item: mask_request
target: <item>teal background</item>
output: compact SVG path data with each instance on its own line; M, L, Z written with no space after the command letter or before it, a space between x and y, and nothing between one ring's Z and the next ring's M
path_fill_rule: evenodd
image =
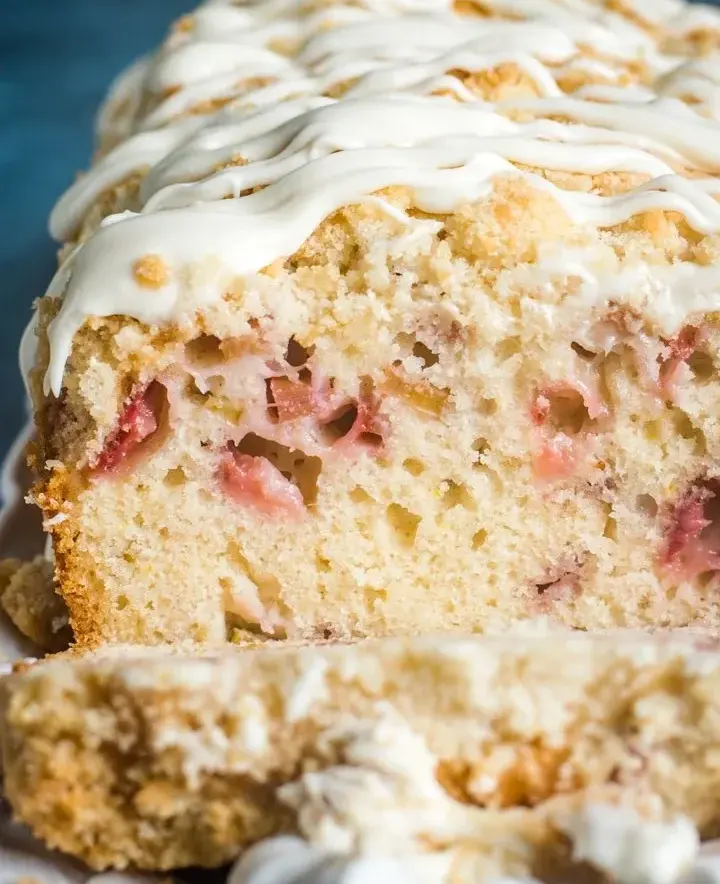
M0 458L5 454L24 419L24 396L17 365L17 343L30 314L33 299L43 294L55 267L55 246L46 231L47 218L53 203L91 156L93 118L112 78L128 63L157 44L172 19L196 5L192 0L0 0Z

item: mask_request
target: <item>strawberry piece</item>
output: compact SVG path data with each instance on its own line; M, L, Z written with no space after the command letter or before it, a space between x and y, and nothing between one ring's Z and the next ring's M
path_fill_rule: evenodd
M669 357L661 363L660 372L660 389L662 394L669 398L673 397L676 384L680 381L682 367L693 354L701 342L705 329L692 326L685 326L675 337L668 342Z
M388 430L387 419L378 413L383 399L375 395L370 384L363 384L358 399L346 399L323 416L318 412L320 426L327 435L334 448L347 454L361 446L379 451L383 447Z
M571 476L578 465L579 453L574 439L563 433L559 433L543 444L542 448L533 456L533 470L537 478L546 481L550 481Z
M720 487L720 483L716 480L705 485L692 489L688 495L677 503L666 518L666 533L664 547L661 553L660 562L663 567L686 581L704 573L720 570L720 522L714 517L714 504Z
M117 470L137 448L157 431L159 424L158 418L162 400L163 386L154 380L145 388L134 395L127 403L120 414L117 425L107 438L103 449L93 467L94 471L100 473L111 473Z
M700 342L701 334L701 329L693 326L685 326L675 337L668 342L668 346L672 357L682 360L687 360L693 353Z
M704 500L699 496L682 502L675 508L672 518L672 527L667 535L665 556L668 562L673 562L684 552L690 542L696 540L700 534L710 523L704 516Z
M220 481L226 493L235 501L245 506L251 506L268 516L299 516L305 509L302 492L289 480L265 457L248 455L240 452L231 447L224 452L220 467Z
M361 395L356 404L356 417L345 437L341 440L341 444L348 445L355 443L367 445L371 447L380 448L384 442L383 434L386 430L385 422L379 413L381 401L369 391L362 391Z
M549 613L555 604L566 604L571 602L581 594L581 586L578 574L567 574L552 582L536 585L537 598L534 605L539 609Z
M311 386L301 381L294 381L287 377L274 377L269 380L269 384L272 396L271 410L275 411L279 423L290 422L313 414L316 409L316 399L315 392Z
M531 418L533 423L537 426L542 426L547 419L550 413L551 403L547 396L541 393L535 398L531 406Z

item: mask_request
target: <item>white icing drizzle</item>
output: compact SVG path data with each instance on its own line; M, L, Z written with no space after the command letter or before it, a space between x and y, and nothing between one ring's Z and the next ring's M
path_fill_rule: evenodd
M264 76L285 68L292 63L274 51L264 48L240 43L216 41L212 45L212 52L208 52L208 46L201 42L185 44L177 49L159 65L151 66L146 82L146 87L152 92L160 93L169 89L188 85L231 73L239 80L248 77Z
M85 213L104 190L123 180L135 170L148 166L152 168L144 183L142 193L144 199L168 184L206 175L214 165L225 163L242 148L244 155L249 155L247 141L254 136L254 128L260 120L265 127L279 126L294 115L311 108L328 104L331 100L318 97L288 102L274 106L264 116L254 115L250 124L246 114L224 111L217 115L210 126L200 117L186 118L166 128L133 136L100 161L68 190L55 207L51 216L50 226L53 236L61 240L69 238ZM576 135L581 140L584 134L589 144L612 140L647 148L655 153L671 159L692 162L693 158L668 149L662 142L651 143L650 139L628 131L612 136L602 131L587 131ZM387 93L397 86L396 69L368 76L373 83L362 81L350 91L349 97ZM595 87L603 99L618 101L622 97L637 98L630 90L615 90L611 87ZM457 60L472 54L472 44L457 49ZM637 100L650 101L654 94L648 91L639 91ZM548 125L545 130L539 131L540 137L557 137ZM506 132L534 131L511 126L508 122ZM569 115L574 112L565 99L564 105ZM611 112L603 118L612 124L614 118ZM634 116L632 112L625 117L631 126ZM430 66L417 65L423 75ZM190 136L202 129L196 138Z
M579 861L586 861L623 884L675 884L694 867L699 847L699 836L691 820L682 816L668 822L642 820L632 808L589 805L584 807L564 824L564 829L573 841L573 858Z
M656 100L656 93L644 87L622 87L611 85L593 84L580 87L574 94L576 97L593 101L612 103L621 101L626 103L635 102L651 102Z
M479 51L531 51L538 59L551 62L562 62L578 52L578 44L583 43L598 52L625 58L632 56L611 31L582 22L572 21L562 28L538 22L508 22L500 20L470 19L447 15L443 16L410 16L396 19L373 21L322 31L306 43L296 58L299 63L316 72L323 73L349 58L355 58L368 62L409 59L415 61L426 52L435 52L459 46L473 37Z
M395 78L402 85L416 64L431 63L436 75L455 66L471 65L470 70L481 71L501 62L516 61L539 86L542 94L552 88L554 76L542 63L574 62L582 58L579 46L589 47L593 51L622 61L636 58L637 46L624 40L608 28L593 22L570 19L558 26L542 23L463 18L448 14L441 16L410 15L397 19L368 19L352 25L320 29L302 45L295 67L282 56L265 49L256 56L252 70L247 60L247 47L238 33L235 42L227 42L227 34L219 31L215 40L208 38L184 44L158 57L144 86L154 92L172 86L176 91L137 123L141 129L160 125L205 99L230 98L252 104L267 98L262 91L241 84L248 77L267 77L284 82L291 94L328 92L345 82L396 66ZM479 42L471 48L489 58L465 57L459 63L446 52L461 45L474 34ZM615 79L618 73L606 63L604 75ZM284 23L287 28L299 28L296 17ZM325 19L313 16L313 21L322 23ZM372 83L359 87L371 91ZM257 40L256 28L250 31ZM394 76L389 70L386 79Z
M658 99L653 104L639 107L634 103L624 104L620 102L610 104L587 101L569 97L556 98L522 99L502 102L500 107L523 110L538 116L561 116L586 125L598 126L640 135L654 139L685 157L689 163L712 173L720 172L720 129L712 122L693 115L678 114L678 109L685 106Z
M714 6L702 3L698 3L688 6L680 4L676 17L672 19L671 24L672 31L681 36L686 36L694 32L707 30L712 31L720 30L720 11Z
M107 97L98 114L95 125L98 137L114 143L128 136L132 130L133 121L138 112L149 64L149 58L140 58L123 71L111 84Z
M18 363L25 387L25 391L28 401L32 402L32 395L30 390L29 381L30 374L36 362L38 347L37 331L38 321L37 313L34 313L31 318L22 335L18 355Z
M388 712L377 721L343 723L334 731L324 735L323 740L335 747L337 759L331 766L302 773L296 781L280 786L277 798L297 813L297 829L315 845L335 854L368 854L386 856L409 856L425 854L427 864L447 869L452 858L444 850L434 855L422 847L426 841L452 843L453 838L470 833L478 822L478 813L451 799L436 778L437 759L427 746L425 740L400 718Z
M218 3L204 4L193 17L190 30L173 35L147 68L143 83L135 77L120 78L126 96L131 87L160 95L167 87L176 91L135 125L146 129L162 124L196 104L210 99L226 98L243 91L241 82L247 74L247 49L264 47L268 53L254 59L255 69L251 76L282 76L283 64L271 50L288 52L309 40L300 55L306 68L322 46L336 66L362 48L364 63L376 67L387 62L388 54L418 60L418 52L429 49L456 33L453 46L472 32L505 25L520 33L526 22L460 18L452 14L450 0L399 0L387 3L365 2L355 5L331 5L319 10L306 3L281 2L237 7ZM659 69L666 65L649 36L631 23L584 0L557 2L553 0L494 0L488 4L494 15L525 19L539 19L547 26L554 23L556 34L569 36L577 44L620 59L636 60L641 52L644 61ZM511 30L494 43L505 52L513 52ZM421 19L429 14L436 21L435 33L426 27L423 40ZM542 53L547 40L538 40L531 51ZM302 76L296 74L294 78L303 89ZM401 17L394 28L393 22L395 16Z
M144 167L152 167L164 157L186 137L202 125L201 117L182 120L161 130L140 133L123 142L95 164L89 173L81 176L56 204L51 213L49 226L51 234L58 240L68 239L87 211L103 192Z
M665 75L657 82L656 87L659 94L674 97L700 105L700 112L720 121L720 53L714 53L705 57L684 62Z
M280 78L295 80L302 78L302 71L290 61L275 53L267 52L254 63L241 61L231 68L193 82L171 93L165 100L160 102L141 122L137 129L144 130L155 128L163 125L203 102L213 103L219 100L233 98L239 90L239 85L265 79L270 81ZM245 47L241 47L240 57L244 57Z
M112 216L61 267L47 294L65 299L49 331L51 354L45 389L58 395L74 335L88 316L128 315L150 324L190 321L197 310L219 298L239 276L252 286L252 276L274 261L295 252L329 214L388 186L410 187L419 209L442 214L489 193L497 175L522 176L531 186L551 194L576 225L605 228L651 210L679 212L699 234L720 232L719 184L712 177L687 179L676 172L687 166L711 176L720 172L720 129L712 118L716 113L716 77L711 62L682 62L661 56L651 37L636 25L586 0L492 0L489 6L500 19L459 17L444 0L404 0L334 5L320 9L291 0L257 4L206 3L195 15L190 30L176 32L153 60L141 63L118 80L99 122L100 129L137 130L100 161L63 196L51 216L51 232L60 239L70 238L100 195L136 171L149 169L138 194L139 211ZM534 83L538 98L508 100L492 106L480 101L453 71L487 71L513 62ZM514 164L593 175L609 171L640 173L648 182L614 197L563 189ZM131 273L135 261L145 254L159 254L169 271L169 283L148 296ZM642 60L658 77L656 93L643 86L619 88L619 78L626 62ZM607 80L584 86L576 97L562 95L557 78L577 68ZM663 24L676 15L675 0L666 0L648 19L644 5L634 10L642 19ZM200 102L231 102L216 113L196 114L165 124ZM341 84L350 85L340 102L325 96ZM700 103L704 117L678 100L689 98ZM130 107L129 113L112 114L119 105ZM152 95L148 113L137 116Z

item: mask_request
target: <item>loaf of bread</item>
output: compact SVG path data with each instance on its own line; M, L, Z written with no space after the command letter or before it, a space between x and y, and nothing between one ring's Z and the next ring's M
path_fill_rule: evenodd
M24 340L38 429L35 497L53 539L57 579L78 643L223 642L245 632L304 640L459 630L481 632L544 616L579 629L720 624L720 461L718 351L720 347L720 129L713 50L719 31L717 15L672 2L623 3L582 0L399 0L301 4L280 1L252 5L210 2L179 22L160 51L119 79L102 114L98 159L59 202L51 230L64 244L61 266Z
M578 816L613 805L670 828L651 838L634 834L635 848L655 870L610 880L669 884L697 850L698 838L714 837L720 828L720 656L717 642L700 635L637 637L616 634L606 638L517 635L510 637L383 639L344 645L282 645L201 653L178 649L125 647L57 657L28 667L2 681L2 753L6 793L18 818L48 843L98 868L134 866L153 869L223 864L257 840L284 833L303 837L314 850L334 854L336 870L345 859L410 863L416 874L369 877L369 884L406 881L433 884L484 884L503 874L552 881L602 880L580 877L584 848L629 861L628 845L617 827L571 851L566 836L580 833ZM300 860L257 880L285 882L303 866ZM265 856L278 856L272 840L261 847ZM333 880L329 877L298 878L304 882Z

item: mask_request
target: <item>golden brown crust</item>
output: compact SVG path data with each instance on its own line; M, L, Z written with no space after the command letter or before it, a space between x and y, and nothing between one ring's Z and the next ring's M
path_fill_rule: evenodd
M109 611L107 596L102 584L96 577L92 563L77 546L71 513L77 499L78 491L84 483L81 474L71 473L59 462L44 472L50 476L46 482L40 481L32 492L33 501L42 508L45 519L50 522L53 541L54 581L60 590L73 635L80 638L81 644L88 647L94 647L102 643Z

